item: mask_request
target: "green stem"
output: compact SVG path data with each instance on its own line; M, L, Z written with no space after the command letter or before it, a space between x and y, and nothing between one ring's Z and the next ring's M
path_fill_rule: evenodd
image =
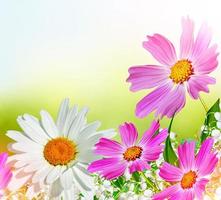
M154 183L147 177L146 176L144 173L145 172L140 172L142 176L145 180L147 185L153 189L154 191L158 191L158 189Z
M207 114L208 110L208 107L207 107L205 102L201 96L199 94L199 99L204 108Z

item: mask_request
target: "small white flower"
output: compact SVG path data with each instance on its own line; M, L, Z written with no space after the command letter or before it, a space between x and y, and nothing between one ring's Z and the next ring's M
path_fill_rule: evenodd
M98 142L101 137L113 137L115 134L113 130L101 131L96 131L100 125L98 121L88 124L86 120L86 115L89 109L85 107L83 109L78 111L78 107L76 106L69 108L69 100L65 99L61 104L56 122L53 119L49 113L43 110L40 112L41 120L38 119L31 115L25 114L17 118L17 121L23 131L22 133L17 131L8 131L6 135L17 142L11 144L9 148L15 154L10 157L10 162L14 162L14 175L8 187L11 191L15 191L23 185L29 183L29 187L27 193L30 199L42 188L46 185L50 186L49 192L51 199L63 196L65 200L72 200L77 187L87 200L94 198L91 193L94 189L94 183L93 178L87 171L88 162L89 163L99 158L93 152L94 145Z
M151 190L148 189L144 191L144 196L148 197L152 197L153 193Z
M110 181L106 180L104 180L103 185L105 188L110 188L111 186L111 185Z
M218 121L216 125L217 125L217 128L221 129L221 121Z
M214 115L214 116L217 121L221 121L221 113L220 112L216 112Z
M147 187L147 184L145 182L141 184L142 191L143 189L144 191Z
M170 132L170 138L173 140L177 139L176 138L176 133L172 132Z
M219 187L217 188L215 194L216 192L217 197L221 197L221 187Z
M213 132L211 134L213 138L217 140L218 138L219 140L219 138L221 135L221 134L220 130L215 129L211 131Z

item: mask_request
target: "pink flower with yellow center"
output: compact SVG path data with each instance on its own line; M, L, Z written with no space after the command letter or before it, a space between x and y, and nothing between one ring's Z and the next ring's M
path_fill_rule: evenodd
M138 138L138 133L135 126L131 123L126 123L120 126L119 128L122 144L116 141L110 139L102 138L100 140L96 145L95 153L104 156L105 158L92 162L88 169L90 173L97 172L107 179L114 179L124 174L125 170L129 168L129 172L132 173L136 171L142 171L146 169L150 169L148 162L158 160L159 156L163 149L163 145L160 143L164 142L168 135L167 128L161 131L155 135L155 134L159 129L159 122L153 121L150 129L145 132L143 136L139 142L137 142Z
M6 188L12 176L12 173L10 169L6 164L7 159L8 157L7 153L3 153L1 154L0 155L0 191ZM1 198L1 194L0 192L0 196Z
M195 142L186 142L178 147L179 167L174 166L166 162L161 166L159 175L164 179L173 185L169 187L163 191L157 194L153 198L153 200L172 199L177 200L175 199L184 200L194 200L192 199L202 200L206 185L209 181L209 175L213 172L218 161L215 153L211 151L213 144L213 139L209 139L205 140L200 149L197 155L195 157Z
M173 44L165 37L159 34L155 34L152 36L147 36L148 41L143 42L143 47L152 54L152 55L161 65L152 65L134 66L129 69L129 76L127 81L132 83L131 84L130 90L134 92L144 89L157 88L143 98L137 105L136 110L136 115L141 118L146 116L151 112L156 111L156 116L162 116L172 117L175 113L180 111L184 107L186 100L185 95L187 91L191 97L195 99L199 99L199 92L209 92L208 85L211 84L215 84L215 79L207 75L214 71L218 64L217 58L218 54L216 51L218 45L210 45L212 35L210 30L206 24L202 25L195 39L194 38L194 22L188 18L182 20L182 27L183 29L180 40L180 54L178 58Z

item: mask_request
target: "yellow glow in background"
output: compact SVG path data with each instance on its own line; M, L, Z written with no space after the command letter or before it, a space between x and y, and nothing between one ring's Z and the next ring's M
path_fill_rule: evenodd
M70 97L71 103L90 106L89 121L99 120L103 123L101 129L112 128L117 129L120 123L127 121L135 122L141 134L148 126L154 115L151 115L144 119L137 119L134 115L135 105L148 91L133 93L129 92L129 85L125 81L128 75L127 69L131 66L136 65L157 63L152 57L142 46L142 42L147 34L160 33L169 38L178 49L181 30L181 17L189 15L195 22L197 30L204 20L211 26L214 34L213 40L221 46L220 10L219 1L177 1L119 0L106 1L102 0L85 1L67 0L42 0L34 1L26 0L18 1L0 1L0 65L1 69L0 78L0 150L4 151L9 140L5 136L5 131L14 129L19 130L16 121L17 116L26 113L32 114L39 117L39 111L44 108L55 116L61 100L65 97ZM175 120L173 130L182 138L194 138L203 122L205 113L199 101L195 101L188 98L186 106ZM202 95L208 106L212 105L220 95L221 83L220 79L221 71L220 66L213 75L217 78L217 85L211 87L211 93ZM165 118L161 124L165 127L170 122Z

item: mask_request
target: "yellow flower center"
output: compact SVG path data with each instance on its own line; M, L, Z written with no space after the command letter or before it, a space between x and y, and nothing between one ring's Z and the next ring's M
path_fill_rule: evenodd
M130 147L124 152L123 156L126 161L133 161L137 159L138 158L140 158L143 150L141 147L137 146L132 146L134 147Z
M60 165L66 165L71 161L75 159L76 157L77 152L76 145L74 142L62 137L61 137L50 140L46 145L45 145L43 153L45 158L50 164L55 166Z
M196 174L194 171L189 171L188 173L184 174L182 179L181 182L181 187L184 189L188 189L192 188L192 187L196 182L197 175Z
M185 60L180 60L174 64L171 68L171 73L169 77L169 78L173 80L173 82L177 84L179 83L181 84L186 81L189 80L190 76L193 75L194 72L193 69L191 62L188 60L183 59Z

